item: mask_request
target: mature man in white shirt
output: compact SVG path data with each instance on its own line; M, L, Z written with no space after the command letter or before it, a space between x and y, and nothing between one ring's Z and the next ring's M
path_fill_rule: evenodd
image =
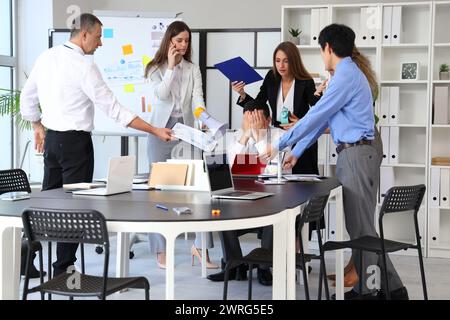
M171 129L156 128L139 118L135 113L121 105L104 81L96 64L84 55L93 55L97 48L102 45L102 22L92 14L83 14L75 20L70 40L63 45L57 46L46 51L38 58L21 94L21 115L26 120L31 121L34 129L35 147L38 152L44 152L44 171L43 190L59 188L64 184L93 181L94 156L91 133L94 128L94 113L96 106L121 125L153 134L165 142L171 140ZM78 245L57 243L57 260L53 265L56 275L63 272L76 261L75 255Z

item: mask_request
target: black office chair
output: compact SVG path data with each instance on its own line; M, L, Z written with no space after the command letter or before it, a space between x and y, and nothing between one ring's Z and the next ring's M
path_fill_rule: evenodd
M360 250L359 270L362 270L362 251L366 251L373 252L382 256L382 261L384 269L383 275L386 291L386 298L390 300L390 294L387 271L386 254L400 250L417 249L419 261L424 299L428 300L422 253L418 220L417 215L426 189L425 185L394 187L389 189L384 199L379 215L379 227L380 237L368 236L363 236L353 240L340 242L336 241L329 241L324 244L323 251L330 251L348 248ZM413 212L414 225L415 229L416 244L406 243L388 240L384 238L383 219L385 214L399 212L406 212L408 211ZM361 293L362 291L362 281L359 281L359 287Z
M22 218L25 232L30 248L33 241L46 241L72 243L83 243L100 245L104 247L104 256L103 277L93 276L83 273L63 273L44 283L42 275L39 286L29 289L29 281L28 270L30 266L31 250L28 251L27 260L27 268L23 292L23 299L26 300L29 293L36 292L41 292L41 299L44 299L44 293L68 296L72 299L76 297L89 297L96 296L100 299L105 300L106 296L127 288L145 288L145 299L149 300L149 281L144 277L122 278L108 278L109 248L110 247L106 221L102 214L94 210L60 210L31 208L23 211ZM75 285L71 286L67 285L79 275L79 286ZM40 259L40 267L43 268L42 259Z
M8 170L0 170L0 195L10 192L24 192L31 193L31 188L26 173L21 169L12 169ZM38 252L43 249L40 242L39 242L33 242L33 252Z
M320 229L316 229L319 249L319 255L309 254L304 254L304 247L302 239L302 230L305 223L316 222L318 224L323 217L325 207L329 198L329 194L313 197L308 203L306 207L303 211L299 220L297 235L300 240L300 253L296 253L296 267L302 270L306 300L310 299L309 289L307 275L306 263L314 259L320 260L319 283L318 299L322 299L322 281L324 285L326 299L329 300L329 292L328 283L326 279L326 270L322 245L322 238ZM247 255L241 258L230 259L225 267L223 299L227 300L229 273L231 269L245 263L249 266L248 281L248 300L252 299L252 275L254 266L264 266L268 267L272 266L273 252L263 248L256 248Z

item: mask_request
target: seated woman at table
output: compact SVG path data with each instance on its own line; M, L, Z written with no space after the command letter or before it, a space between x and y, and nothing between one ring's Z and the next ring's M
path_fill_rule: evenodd
M149 84L151 112L149 122L162 127L170 128L179 123L194 127L195 120L192 108L205 107L203 96L201 75L199 67L191 62L192 53L191 46L192 37L190 28L183 22L175 21L169 25L162 40L161 45L154 58L146 67L145 74ZM191 159L195 156L190 147L176 141L168 142L161 142L149 135L147 149L149 164L156 162L163 162L182 151L186 154L182 157ZM157 254L157 263L160 268L165 268L166 252L164 236L152 232L149 236L150 249ZM201 241L200 233L196 233L196 239L191 249L193 265L195 255L201 261ZM213 248L212 233L207 233L207 248ZM218 268L218 266L210 262L208 253L206 249L207 268ZM198 152L200 160L202 155Z
M223 145L226 146L226 152L230 166L234 165L236 156L237 158L236 164L239 164L239 157L245 154L255 154L264 153L271 139L277 139L283 135L284 130L270 126L271 122L270 110L265 101L252 100L247 102L243 110L243 120L241 129L233 134L228 134L225 138ZM261 247L272 251L273 241L273 227L271 226L257 228L219 232L222 248L223 255L222 262L222 271L218 273L209 275L207 278L212 281L224 281L224 268L227 262L232 258L237 258L242 257L242 252L240 244L239 237L245 234L255 232L261 240ZM257 277L260 284L268 286L272 284L272 274L268 268L258 267L257 272ZM247 276L245 267L241 266L230 270L230 279L244 280Z

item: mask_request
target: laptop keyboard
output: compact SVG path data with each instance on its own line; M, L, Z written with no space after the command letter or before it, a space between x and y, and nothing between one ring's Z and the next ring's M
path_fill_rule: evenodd
M251 194L254 192L237 191L232 191L234 192L231 192L223 194L221 195L226 196L239 197Z

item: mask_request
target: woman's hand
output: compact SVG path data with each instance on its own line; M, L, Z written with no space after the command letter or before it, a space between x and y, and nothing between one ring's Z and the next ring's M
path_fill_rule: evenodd
M174 44L171 44L168 51L168 68L169 70L173 70L175 66L179 64L181 60L181 56L179 52Z
M289 123L284 125L280 125L281 128L285 130L288 130L294 126L300 119L293 114L290 113L289 118Z
M284 162L283 167L286 170L292 169L296 164L298 160L299 159L292 155L291 155L287 157Z
M326 88L328 81L328 79L327 79L323 81L317 88L314 94L316 96L320 97L323 93Z
M232 82L232 89L240 95L241 100L244 100L246 96L246 94L244 90L245 84L245 83L241 81L242 82L234 81L236 82Z

